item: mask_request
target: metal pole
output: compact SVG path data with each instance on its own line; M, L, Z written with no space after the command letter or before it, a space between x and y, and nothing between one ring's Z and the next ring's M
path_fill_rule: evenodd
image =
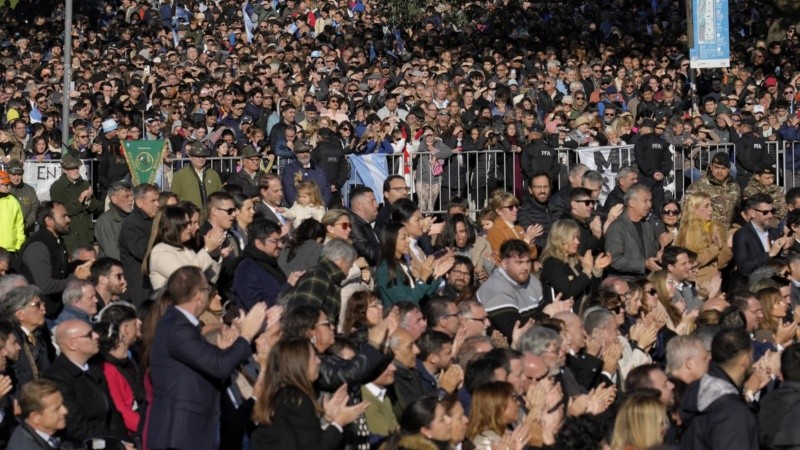
M72 38L71 34L72 26L72 0L65 0L65 22L64 57L64 71L62 93L63 93L62 108L62 148L67 148L69 140L69 125L71 81Z

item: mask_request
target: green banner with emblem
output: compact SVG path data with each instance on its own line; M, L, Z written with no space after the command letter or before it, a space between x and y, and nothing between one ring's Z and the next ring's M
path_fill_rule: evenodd
M132 183L135 186L145 183L152 184L156 177L158 170L162 164L164 152L169 150L169 140L142 140L138 141L122 141L125 158L130 171Z

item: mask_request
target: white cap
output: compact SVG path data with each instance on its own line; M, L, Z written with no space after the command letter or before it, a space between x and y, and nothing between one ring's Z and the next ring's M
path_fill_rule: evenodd
M102 122L102 129L104 133L108 133L113 131L117 129L117 124L115 120L111 118L108 119Z

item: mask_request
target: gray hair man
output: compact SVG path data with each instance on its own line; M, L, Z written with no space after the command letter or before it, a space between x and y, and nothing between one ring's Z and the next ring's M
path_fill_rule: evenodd
M343 303L341 297L341 284L349 273L358 254L352 245L340 239L332 239L324 246L320 260L317 266L300 277L294 287L287 292L281 300L287 304L294 305L308 303L321 305L333 323L338 323L338 319L343 310Z
M71 280L67 285L62 295L64 305L63 309L55 321L56 326L67 320L79 320L88 323L92 323L92 317L97 314L98 310L97 306L98 302L95 289L92 283L84 280Z

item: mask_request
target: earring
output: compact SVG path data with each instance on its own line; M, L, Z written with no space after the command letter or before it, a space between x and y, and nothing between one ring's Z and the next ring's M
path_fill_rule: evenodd
M310 340L311 344L314 345L316 344L317 340L316 341L316 336L312 336Z

